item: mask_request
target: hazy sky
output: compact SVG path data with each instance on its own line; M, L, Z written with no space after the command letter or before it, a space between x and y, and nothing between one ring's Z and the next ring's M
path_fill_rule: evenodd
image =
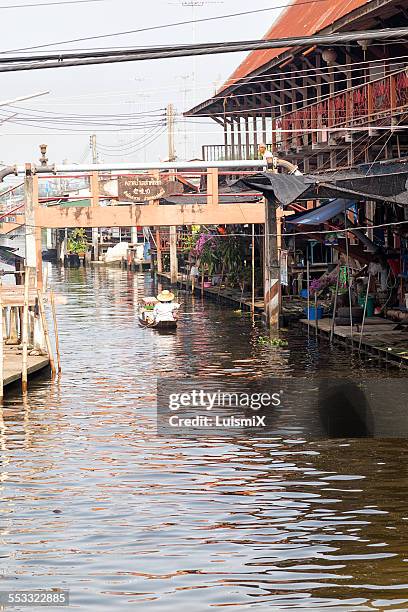
M101 161L156 161L167 157L167 137L162 133L159 122L164 108L170 103L174 104L178 113L211 96L215 88L224 82L245 55L236 53L207 57L174 59L0 74L1 100L45 90L52 92L48 96L19 103L20 112L31 112L28 125L17 124L28 119L18 116L0 127L0 160L5 163L33 161L38 159L38 145L42 142L48 143L50 162L67 159L71 162L90 160L89 135L96 132ZM0 49L4 51L70 39L110 33L186 20L277 6L286 3L278 0L257 0L256 4L241 0L193 2L199 6L191 7L191 0L153 0L141 3L130 0L105 0L95 3L3 10L7 4L31 3L37 0L1 0L2 33ZM206 23L200 23L94 41L63 45L58 44L48 49L62 50L133 45L156 45L260 38L280 13L279 9L273 11ZM177 124L176 153L182 159L200 156L201 143L223 143L221 131L214 122L184 122L179 116ZM103 129L90 126L86 117L82 126L55 123L58 117L52 113L83 115L117 115L152 112L152 118L138 118L138 123L147 120L150 127L126 128L121 132L107 125ZM54 130L46 130L40 125L46 115L55 125ZM2 115L18 111L2 107ZM31 110L40 111L33 123ZM151 144L143 145L156 138Z

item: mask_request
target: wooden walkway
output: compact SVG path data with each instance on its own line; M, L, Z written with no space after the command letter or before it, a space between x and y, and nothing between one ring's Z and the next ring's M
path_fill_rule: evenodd
M4 387L21 380L22 372L22 356L21 351L17 351L16 346L4 346L4 370L3 383ZM28 376L32 376L33 374L49 367L49 360L47 356L32 356L28 355Z
M368 318L367 317L362 337L361 352L377 356L381 360L404 368L408 368L408 327L403 328L402 326L395 322L376 317ZM353 333L352 338L350 326L336 325L334 332L334 341L345 343L358 349L360 340L361 325L357 324L353 326ZM330 337L331 324L331 319L325 318L317 321L317 332L322 336ZM311 330L316 331L316 322L302 319L300 323L306 327L309 325Z
M239 290L230 288L219 289L218 287L203 288L203 295L213 300L219 301L225 304L239 307L243 310L251 310L252 305L251 298L248 298L248 294L244 294L241 299L241 294ZM186 280L186 275L178 274L177 286L184 289L191 289L191 282ZM255 303L255 312L259 313L263 313L264 309L264 303L263 299L256 298ZM158 278L170 282L170 273L157 273ZM202 292L201 284L195 285L195 294L200 296Z

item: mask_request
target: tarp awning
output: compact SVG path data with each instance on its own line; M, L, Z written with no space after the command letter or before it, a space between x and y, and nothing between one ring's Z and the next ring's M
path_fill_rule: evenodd
M353 201L342 199L336 199L329 202L309 211L300 213L289 217L287 222L297 225L318 225L332 219L341 213L343 213L350 207L354 206L355 202Z
M14 265L16 260L22 260L23 258L17 254L14 250L4 246L0 245L0 262L5 264L8 265Z
M269 199L274 199L284 205L288 205L297 200L316 200L338 198L342 198L355 201L362 200L384 201L408 206L408 162L390 162L383 164L359 166L346 172L336 172L319 175L299 175L275 174L268 172L260 173L253 176L244 177L235 183L235 187L243 190L249 188L260 192Z
M175 195L171 197L162 198L159 204L184 205L198 205L203 206L207 204L207 195L203 194L187 194L185 195ZM237 204L258 203L263 197L259 195L245 195L245 198L238 192L235 193L231 192L227 194L220 193L218 198L219 204ZM244 189L247 193L248 188Z

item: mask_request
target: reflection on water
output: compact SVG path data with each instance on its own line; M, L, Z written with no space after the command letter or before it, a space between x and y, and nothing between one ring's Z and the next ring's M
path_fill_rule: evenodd
M16 395L8 395L0 419L0 454L2 590L61 587L71 589L71 601L83 610L203 610L227 606L235 609L286 610L408 610L407 571L408 551L406 502L408 443L365 439L305 441L300 438L171 440L155 436L155 388L157 376L258 377L266 375L313 376L318 369L328 376L383 376L373 363L360 364L358 359L301 335L298 331L288 332L289 347L275 350L257 343L258 330L247 316L181 295L184 313L177 334L164 335L136 326L137 295L152 293L150 277L116 270L51 272L59 290L68 293L68 305L59 306L64 375L54 385L41 378L32 384L26 404Z

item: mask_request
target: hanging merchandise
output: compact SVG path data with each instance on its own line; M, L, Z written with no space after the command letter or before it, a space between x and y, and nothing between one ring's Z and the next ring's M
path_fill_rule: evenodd
M288 251L286 250L281 250L280 255L280 273L281 283L284 287L289 285L288 272Z
M337 246L338 244L338 237L337 233L333 232L326 235L325 238L324 242L325 246Z

